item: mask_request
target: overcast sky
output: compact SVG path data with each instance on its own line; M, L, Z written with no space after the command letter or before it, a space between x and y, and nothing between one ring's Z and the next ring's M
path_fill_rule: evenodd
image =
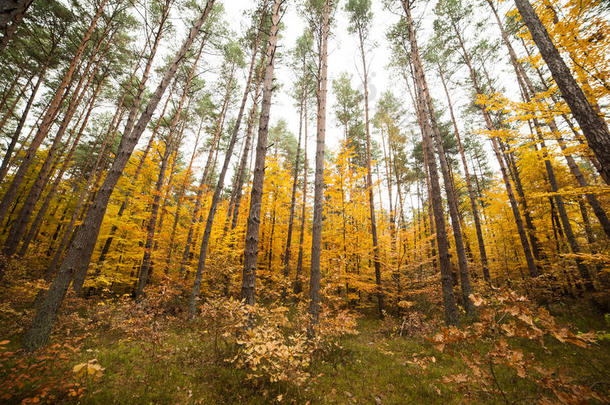
M360 51L357 37L347 32L348 17L344 9L345 1L341 1L335 16L335 22L329 42L328 74L327 127L326 145L332 151L336 151L343 136L342 129L338 127L332 108L335 100L332 90L332 80L337 78L344 71L352 75L352 86L362 90L362 68L360 58ZM391 54L385 36L386 31L402 17L383 8L381 0L373 0L373 20L371 24L367 57L369 68L370 117L374 115L378 97L386 90L392 91L403 103L406 111L412 113L413 108L403 79L396 78L387 67ZM271 126L281 119L287 120L289 130L296 136L298 134L299 118L298 112L290 95L295 77L288 65L289 60L285 57L276 63L275 76L282 86L272 95ZM300 15L297 8L301 1L290 0L282 21L284 25L279 42L280 50L285 53L294 47L297 39L304 31L306 23ZM250 21L245 12L254 6L253 2L248 0L223 1L225 15L230 29L240 35L246 30ZM426 43L430 35L432 22L435 17L433 12L435 0L428 2L420 1L414 11L414 17L419 24L418 41L421 47ZM435 75L428 73L427 77L433 96L444 104L445 96L439 80ZM454 88L452 95L459 121L462 107L468 100L468 93L458 88ZM310 120L308 145L310 159L315 149L315 120ZM497 64L488 67L493 76L501 76L507 65ZM499 36L495 22L489 18L487 31L492 35ZM373 139L378 139L379 135L373 130ZM236 112L230 110L229 115L235 116ZM460 120L462 132L466 129ZM215 75L219 72L213 70L209 73ZM443 110L445 117L449 120L447 112ZM465 71L460 74L465 78ZM415 120L412 115L408 120ZM214 64L211 60L207 62Z
M341 1L340 6L335 15L336 21L332 29L332 36L329 41L328 68L327 133L327 145L331 150L336 149L344 134L337 124L332 108L335 100L332 90L332 80L337 78L344 71L352 75L352 86L362 91L362 68L357 37L347 32L348 17L343 8L345 1ZM386 68L390 54L384 34L391 24L397 21L399 17L384 10L380 0L373 1L373 10L374 18L370 28L370 43L376 46L369 46L366 62L370 64L369 71L369 104L373 110L378 96L389 87L391 82L389 73ZM287 65L288 60L281 60L277 67L276 74L277 78L282 84L282 88L273 94L273 107L271 113L272 123L282 118L286 119L292 132L298 135L298 112L294 107L294 102L290 95L291 86L295 77ZM306 24L298 12L296 4L301 2L288 1L288 8L283 20L285 26L281 33L282 37L279 42L282 51L294 48L297 39L304 31ZM242 18L244 8L251 7L249 1L232 1L225 3L226 13L233 27L237 29L246 22ZM313 151L314 139L312 134L310 144ZM315 122L310 122L311 129L315 129ZM394 89L400 92L403 86L398 87Z

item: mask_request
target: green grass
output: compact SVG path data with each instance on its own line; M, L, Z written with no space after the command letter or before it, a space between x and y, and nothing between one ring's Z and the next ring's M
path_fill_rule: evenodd
M7 403L17 403L36 394L49 378L63 378L68 381L77 381L70 371L74 365L96 358L105 369L100 380L88 379L82 382L85 388L84 395L77 400L59 392L56 397L63 402L99 404L126 403L148 404L152 403L253 404L273 403L281 395L281 403L316 404L414 404L505 403L500 395L486 393L475 386L460 387L442 382L443 377L468 372L467 366L459 357L486 348L482 341L472 345L462 343L456 349L455 356L439 352L425 337L382 335L380 321L368 317L359 319L359 335L343 336L338 342L341 347L316 357L310 368L311 382L297 388L287 383L259 383L247 379L247 373L224 360L231 355L233 348L222 344L215 350L212 337L200 332L204 326L196 324L186 326L180 321L173 321L155 341L142 342L119 333L100 330L93 332L79 348L64 359L50 357L41 361L26 355L20 360L30 365L38 361L31 372L48 373L35 384L24 384ZM535 355L544 367L556 367L566 370L577 382L607 392L610 385L606 371L610 362L610 345L607 340L586 349L548 339L545 349L534 341L517 341L516 346ZM495 366L499 384L512 403L533 403L546 392L536 384L519 378L507 367ZM580 331L606 327L602 317L587 318L577 311L572 313L562 313L563 320L574 321ZM436 361L425 368L407 363L415 356L434 357ZM0 373L0 381L15 378L9 371L15 361L4 361Z

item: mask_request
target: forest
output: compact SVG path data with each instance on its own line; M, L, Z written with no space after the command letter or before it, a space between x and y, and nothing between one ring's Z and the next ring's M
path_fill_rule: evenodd
M608 404L610 395L610 1L595 0L1 0L0 9L0 402L6 404L217 404Z

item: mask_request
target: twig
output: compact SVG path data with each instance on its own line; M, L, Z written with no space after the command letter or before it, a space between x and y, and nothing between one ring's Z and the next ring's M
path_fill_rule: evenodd
M506 396L504 392L500 386L494 371L492 359L490 357L489 362L490 370L493 377L494 381L502 396L505 402L510 405L511 403Z

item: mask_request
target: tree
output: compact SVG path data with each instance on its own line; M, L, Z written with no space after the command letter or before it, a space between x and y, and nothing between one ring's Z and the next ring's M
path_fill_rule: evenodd
M208 0L200 15L191 28L181 47L176 54L137 122L131 131L123 135L116 157L105 180L96 196L70 246L54 280L39 306L33 321L30 327L25 334L23 344L26 349L30 351L44 345L47 341L55 318L74 274L78 272L79 268L88 266L108 203L111 194L129 159L134 148L152 116L159 102L183 59L198 35L200 29L208 17L215 0Z
M531 247L528 241L526 232L513 190L513 186L510 180L508 171L501 147L501 142L498 137L494 132L496 128L488 112L485 108L480 109L488 130L492 133L491 138L492 146L500 167L506 190L510 203L529 273L533 277L538 276L540 272L534 260L534 255L531 253L537 251L537 243L534 231L530 232ZM437 28L448 26L447 30L452 30L458 43L462 58L468 69L471 81L476 94L483 94L480 84L471 59L464 42L460 30L457 25L458 20L468 14L469 10L462 8L460 2L451 0L447 0L437 5L437 14L443 18L437 20ZM521 189L518 177L515 176L515 182L519 191ZM521 203L525 205L525 199L521 192ZM527 208L524 207L527 223Z
M84 34L77 48L73 59L55 91L54 95L33 139L32 140L24 157L8 188L0 201L0 222L4 221L6 215L16 198L17 192L25 177L26 173L36 156L36 152L46 137L50 129L56 114L64 97L68 93L67 88L71 81L81 57L91 37L98 22L104 11L104 7L107 0L102 0L90 22L87 30ZM0 269L0 279L4 270ZM60 136L55 139L61 139Z
M549 69L571 111L599 162L605 175L610 178L610 132L606 123L595 110L574 78L549 36L547 31L528 0L514 0L521 16Z
M0 51L5 48L8 43L16 31L27 10L33 2L33 0L6 0L0 7L0 32L4 35L0 40Z
M366 141L367 181L367 185L369 196L369 204L371 227L371 235L373 243L373 258L375 269L375 276L378 290L377 295L379 316L383 317L384 306L383 301L383 295L381 281L381 273L380 252L377 231L377 222L375 217L374 194L372 181L371 162L371 141L369 111L368 72L368 68L366 60L365 42L368 38L369 30L369 26L373 17L371 9L371 0L349 0L346 5L346 10L349 14L350 18L349 32L357 34L359 41L362 65L362 71L364 90L364 101Z
M266 53L266 64L263 87L262 105L258 133L254 174L250 199L250 205L247 229L245 239L244 262L242 279L241 296L248 305L254 305L256 294L256 274L258 254L258 237L260 222L261 205L265 172L265 160L267 149L267 140L269 129L269 118L273 88L273 76L279 28L284 0L274 0L271 12L271 25Z
M312 236L310 275L310 292L309 313L311 318L308 333L313 334L319 319L320 299L320 264L323 214L325 149L326 121L326 114L328 39L334 13L336 6L336 2L331 0L307 0L306 5L306 14L310 29L314 36L315 50L317 57L316 72L317 86L316 90L317 110L317 125L314 190L314 212Z
M413 75L416 88L416 100L421 128L424 151L424 156L427 161L430 188L435 227L441 274L441 281L445 314L445 322L449 325L456 325L459 321L452 287L450 263L446 230L442 204L440 186L438 178L437 164L434 155L434 148L430 133L434 133L430 125L433 113L430 109L429 98L426 102L423 66L420 59L413 20L411 15L410 2L402 0L402 5L405 15L411 49L411 59L413 63ZM441 140L437 138L437 147ZM452 192L448 189L447 193Z

